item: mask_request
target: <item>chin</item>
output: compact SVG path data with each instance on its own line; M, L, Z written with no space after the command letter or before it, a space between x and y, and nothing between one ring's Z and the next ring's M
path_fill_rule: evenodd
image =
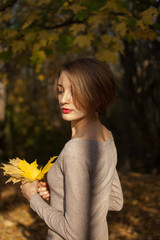
M62 119L68 121L72 121L73 118L70 116L66 114L62 114Z
M63 120L67 121L71 121L73 120L65 117L61 117L63 118Z
M83 119L87 117L83 115L84 116L72 116L69 114L62 114L62 116L63 120L68 121L69 121L73 122L71 121L75 122L73 121L77 122L81 121Z

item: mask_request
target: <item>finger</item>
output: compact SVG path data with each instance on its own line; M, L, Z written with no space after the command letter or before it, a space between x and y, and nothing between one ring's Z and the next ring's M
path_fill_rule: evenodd
M45 187L47 186L47 183L45 182L41 182L43 181L39 182L40 186Z
M42 192L47 191L47 188L45 187L38 187L38 192Z
M38 187L41 187L41 182L39 182L38 185Z
M45 192L39 192L40 196L44 196L49 194L48 191L43 191Z
M45 199L49 199L50 195L48 194L46 194L42 196L44 200Z
M43 186L48 188L49 186L47 182L43 182Z

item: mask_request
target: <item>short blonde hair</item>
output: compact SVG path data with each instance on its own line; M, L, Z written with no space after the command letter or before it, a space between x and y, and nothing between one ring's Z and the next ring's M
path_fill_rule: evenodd
M58 75L57 82L62 72L64 71L68 73L72 86L73 96L73 100L76 107L88 113L98 112L99 113L104 114L108 108L108 107L113 101L115 97L115 79L113 74L109 67L105 63L94 58L81 58L79 59L65 63L62 65ZM56 87L57 90L57 86Z

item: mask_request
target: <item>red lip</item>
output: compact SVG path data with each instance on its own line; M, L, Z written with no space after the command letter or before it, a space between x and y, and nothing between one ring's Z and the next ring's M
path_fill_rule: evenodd
M70 113L71 112L73 111L71 110L66 108L62 108L62 112L66 114Z

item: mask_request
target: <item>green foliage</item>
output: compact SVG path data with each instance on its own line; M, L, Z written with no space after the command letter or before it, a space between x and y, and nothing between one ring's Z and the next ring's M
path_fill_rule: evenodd
M63 34L59 36L59 41L57 45L59 51L65 54L66 53L71 49L73 45L72 46L73 42L73 38L74 39L72 35L64 33L65 34Z

